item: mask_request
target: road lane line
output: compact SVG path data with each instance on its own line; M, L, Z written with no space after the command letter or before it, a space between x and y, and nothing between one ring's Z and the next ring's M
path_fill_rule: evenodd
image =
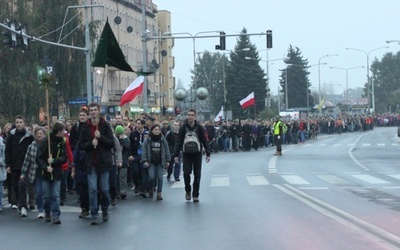
M287 149L282 151L283 156L272 156L268 164L268 173L272 174L276 174L277 173L277 169L276 164L278 158L280 157L284 157L285 153L291 150L295 149L295 147L291 147Z
M390 184L390 182L377 178L373 176L364 174L359 174L361 175L350 175L365 182L367 182L371 184Z
M225 176L220 176L222 175L214 176L213 174L211 181L211 187L223 187L230 186L230 181L229 177Z
M324 215L331 218L341 224L349 228L354 230L359 233L364 235L368 235L370 239L375 241L378 245L385 244L383 247L390 249L400 249L400 239L399 237L372 224L350 214L321 200L318 199L290 185L286 184L281 185L277 184L272 184L277 188L283 192L289 195L319 212Z
M368 171L370 170L366 167L360 162L355 158L352 152L355 146L351 146L348 150L348 153L350 157L358 166L367 171ZM353 143L355 144L365 135L362 135L357 138L357 140Z
M310 184L310 183L306 181L306 180L301 177L297 175L281 175L282 178L286 180L289 184L298 185L306 185Z
M394 186L392 187L381 187L384 189L400 189L400 186Z
M255 176L254 175L252 176L246 175L246 178L249 184L249 185L253 186L268 185L269 185L269 183L265 177L261 175Z
M385 146L385 143L378 143L377 146L380 147Z
M400 180L400 174L386 174L389 176L393 178L398 179Z
M345 180L342 179L334 175L325 174L323 175L315 175L319 178L331 184L351 184Z
M300 187L297 189L306 190L327 190L330 188L326 187Z

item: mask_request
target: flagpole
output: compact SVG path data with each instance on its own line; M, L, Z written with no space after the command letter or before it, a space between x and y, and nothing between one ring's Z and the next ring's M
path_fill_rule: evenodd
M106 76L108 75L108 66L106 63L105 68L103 73L102 82L101 92L100 99L100 104L102 99L104 87L105 78L107 80ZM108 84L107 85L108 87Z
M254 109L255 119L257 119L256 107L256 103L254 103Z
M142 52L143 72L147 72L148 71L147 66L147 43L146 20L145 5L145 1L141 0L142 10ZM144 76L143 89L142 95L143 103L143 110L146 114L148 111L148 106L147 91L148 87L147 76Z

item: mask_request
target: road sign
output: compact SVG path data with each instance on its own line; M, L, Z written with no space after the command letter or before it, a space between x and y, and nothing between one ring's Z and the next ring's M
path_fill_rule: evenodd
M87 104L87 99L74 99L76 100L71 100L68 102L70 106L71 105L76 105L83 104Z

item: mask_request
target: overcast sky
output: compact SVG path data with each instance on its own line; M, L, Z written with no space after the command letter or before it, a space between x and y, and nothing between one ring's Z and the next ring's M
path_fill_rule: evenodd
M249 0L245 1L233 0L203 0L199 1L189 0L153 0L160 10L168 10L171 14L173 33L187 32L194 35L200 32L224 30L226 34L239 34L244 26L249 33L258 33L273 30L273 48L269 50L269 60L284 57L290 45L298 47L302 53L303 58L308 60L310 65L318 64L319 58L330 53L339 55L321 59L321 63L328 63L320 66L321 89L327 86L334 89L336 93L342 93L346 86L346 70L329 69L329 67L349 68L367 65L367 55L362 52L349 50L345 48L354 48L368 52L374 49L390 46L370 53L370 63L375 58L381 59L386 52L397 52L400 48L398 43L386 44L385 40L400 40L399 20L400 0ZM187 87L191 81L191 75L190 70L193 66L193 44L191 39L175 39L175 46L173 52L176 61L175 68L173 73L177 80L181 79ZM349 70L349 88L362 87L366 80L367 68ZM269 70L271 91L277 93L279 82L280 69L286 67L282 61L274 61ZM196 52L210 51L215 52L214 46L220 42L218 38L196 39ZM256 45L262 60L266 60L266 41L265 36L250 36L250 42ZM311 89L317 92L319 83L318 78L318 65L310 68ZM237 37L228 37L226 41L226 49L233 49L237 42ZM261 61L260 66L266 70L266 62Z

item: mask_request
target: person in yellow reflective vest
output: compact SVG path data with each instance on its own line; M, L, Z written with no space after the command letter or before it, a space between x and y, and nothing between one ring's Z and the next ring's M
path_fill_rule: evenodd
M282 140L283 128L283 124L279 115L278 118L277 116L273 125L273 130L274 140L276 147L276 152L272 155L277 156L282 156Z

